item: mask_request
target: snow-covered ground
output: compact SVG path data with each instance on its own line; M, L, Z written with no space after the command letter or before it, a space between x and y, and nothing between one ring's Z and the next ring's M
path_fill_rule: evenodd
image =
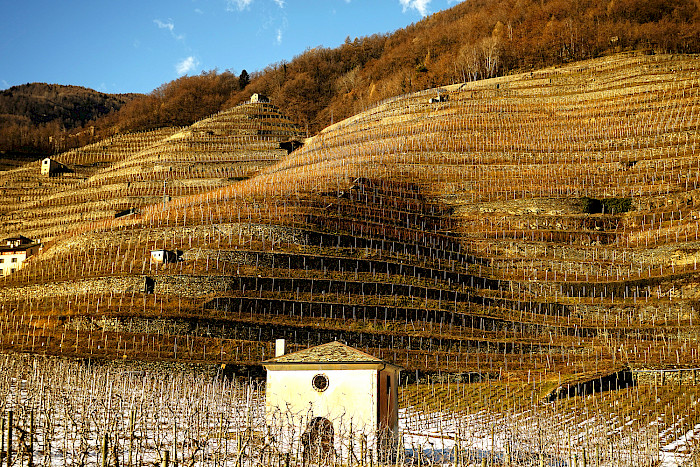
M656 465L666 467L692 465L691 453L700 446L700 423L679 437L674 435L683 423L682 417L663 430L659 428L660 419L656 419L643 426L633 423L638 420L621 421L614 413L600 413L577 422L570 414L558 412L554 404L542 404L536 409L518 413L505 414L482 412L470 414L439 413L424 413L411 408L401 408L400 422L405 448L414 452L420 451L441 454L433 457L446 459L453 463L454 457L460 453L465 464L480 465L480 459L485 457L505 462L509 459L518 465L540 465L540 452L543 465L564 466L583 465L584 456L588 465L607 466ZM634 431L629 429L634 424Z
M289 446L278 446L265 424L263 387L255 383L228 381L186 372L142 371L89 366L58 360L0 357L0 411L6 416L11 409L14 417L13 452L26 463L32 420L34 425L33 456L35 465L91 467L101 465L105 438L109 465L158 465L167 451L172 465L251 466L285 465ZM480 465L484 458L515 465L569 466L574 465L615 466L644 465L679 466L690 461L690 455L700 442L700 424L688 429L687 413L678 415L665 425L663 415L633 417L620 415L609 407L594 412L582 407L576 414L553 403L538 403L524 411L505 413L493 412L455 413L404 407L400 411L401 453L397 456L402 463ZM289 455L291 465L302 462L298 443Z

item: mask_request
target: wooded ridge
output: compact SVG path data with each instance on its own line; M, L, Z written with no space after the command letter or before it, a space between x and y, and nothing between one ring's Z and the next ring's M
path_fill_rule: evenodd
M59 151L81 146L118 133L186 125L247 100L254 91L267 95L287 115L311 136L332 123L353 115L386 98L448 84L475 80L575 61L632 49L646 49L649 53L662 52L694 53L700 51L700 11L697 2L690 0L585 0L574 2L559 0L476 0L459 4L392 33L352 39L335 48L314 47L288 61L271 64L263 70L251 73L214 70L180 78L161 86L148 95L102 97L103 101L87 97L72 105L59 105L53 100L37 98L50 93L50 85L31 85L27 101L53 102L54 110L17 103L10 109L0 96L0 150Z

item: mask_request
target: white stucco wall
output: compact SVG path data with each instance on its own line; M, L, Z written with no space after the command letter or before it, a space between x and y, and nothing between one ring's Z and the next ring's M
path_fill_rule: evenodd
M358 440L361 433L367 434L368 441L372 443L377 425L377 369L301 370L268 370L266 392L266 413L268 425L277 433L277 437L285 444L290 446L295 443L299 444L299 438L309 421L315 417L326 417L333 423L335 447L339 453L345 449L340 444L346 444L351 431ZM321 393L312 387L312 378L319 373L325 374L329 381L328 388Z
M50 174L52 170L56 168L57 164L56 162L49 158L46 158L42 160L41 169L41 174L44 175L48 175Z
M33 249L28 250L30 251L12 252L13 253L7 252L0 255L0 259L2 259L2 262L0 262L0 270L2 270L0 275L5 276L11 274L15 269L14 273L15 272L22 268L22 264L26 259L27 257L33 254ZM15 260L13 263L13 259Z
M151 261L160 263L164 262L165 253L164 250L154 250L152 251L151 252Z

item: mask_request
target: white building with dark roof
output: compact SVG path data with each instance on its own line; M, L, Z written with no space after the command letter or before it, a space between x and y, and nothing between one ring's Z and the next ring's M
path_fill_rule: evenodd
M151 262L154 263L164 264L165 263L174 263L179 261L181 256L181 252L171 250L161 249L151 250Z
M39 252L40 247L39 243L23 236L4 238L3 243L0 247L0 276L6 276L20 270L26 259Z
M57 161L49 157L42 159L41 166L40 170L42 175L49 176L56 174L65 169L65 166Z
M251 95L250 102L253 103L269 103L270 101L268 97L262 94L256 93L255 93Z
M266 418L272 433L283 446L302 446L306 462L330 463L334 459L339 461L371 455L386 459L390 456L396 446L398 431L398 379L401 368L361 351L338 342L332 342L285 355L283 345L278 347L278 357L262 362L267 371L266 398Z

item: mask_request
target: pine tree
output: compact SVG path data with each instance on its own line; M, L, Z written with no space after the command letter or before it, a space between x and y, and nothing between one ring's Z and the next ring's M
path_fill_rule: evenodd
M245 89L246 86L250 83L250 79L249 75L245 69L243 69L239 76L239 85L241 90Z

